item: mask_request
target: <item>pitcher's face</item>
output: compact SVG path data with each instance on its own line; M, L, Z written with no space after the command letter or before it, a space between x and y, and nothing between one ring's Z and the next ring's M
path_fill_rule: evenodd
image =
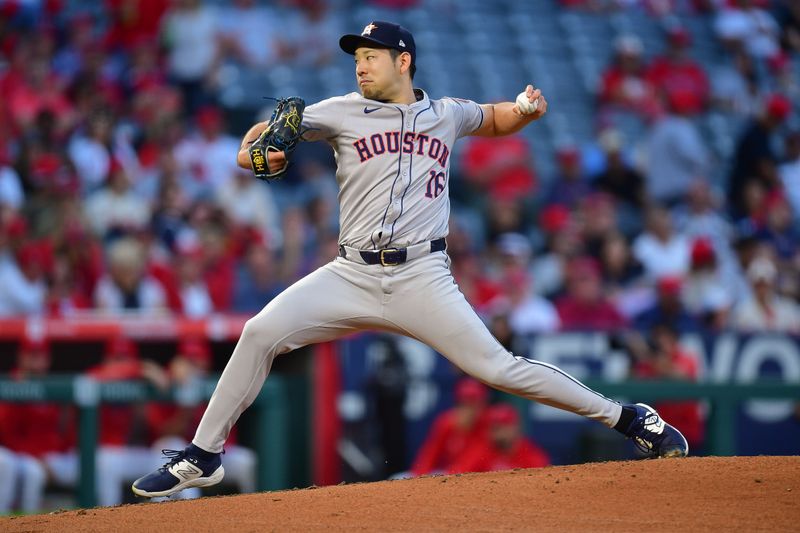
M361 47L356 50L354 56L357 82L361 93L365 98L381 101L390 101L399 91L402 80L399 57L393 61L390 50L384 49Z

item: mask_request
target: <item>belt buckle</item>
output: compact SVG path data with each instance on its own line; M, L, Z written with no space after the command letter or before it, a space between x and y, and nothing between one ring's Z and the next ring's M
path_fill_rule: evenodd
M387 262L384 257L385 252L399 252L399 250L394 248L390 249L383 249L379 251L379 257L381 266L395 266L400 264L400 261L391 262Z

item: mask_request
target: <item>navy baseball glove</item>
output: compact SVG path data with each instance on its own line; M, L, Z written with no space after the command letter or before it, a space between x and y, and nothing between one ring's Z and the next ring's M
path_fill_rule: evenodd
M248 149L254 174L257 178L268 181L282 178L288 167L291 154L302 136L301 127L305 104L304 100L299 97L289 97L278 100L267 127L253 144ZM282 168L270 168L268 157L270 151L274 152L285 151L286 161Z

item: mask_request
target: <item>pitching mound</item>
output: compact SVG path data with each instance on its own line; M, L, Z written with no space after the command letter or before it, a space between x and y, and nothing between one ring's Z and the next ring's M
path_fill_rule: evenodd
M349 530L396 531L485 531L508 530L565 531L589 530L614 531L795 531L800 520L800 457L737 457L729 458L695 458L578 465L496 473L447 476L233 496L63 512L56 514L0 519L0 530L9 532L60 531L167 532L228 531L338 531Z

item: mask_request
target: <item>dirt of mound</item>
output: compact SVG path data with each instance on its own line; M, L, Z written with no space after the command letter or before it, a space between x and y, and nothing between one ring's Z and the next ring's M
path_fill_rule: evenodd
M0 519L0 531L13 532L96 531L137 532L260 531L450 531L460 529L471 531L628 531L669 530L680 531L796 531L800 518L800 457L737 457L729 458L697 458L577 465L505 472L415 479L159 503L151 503Z

